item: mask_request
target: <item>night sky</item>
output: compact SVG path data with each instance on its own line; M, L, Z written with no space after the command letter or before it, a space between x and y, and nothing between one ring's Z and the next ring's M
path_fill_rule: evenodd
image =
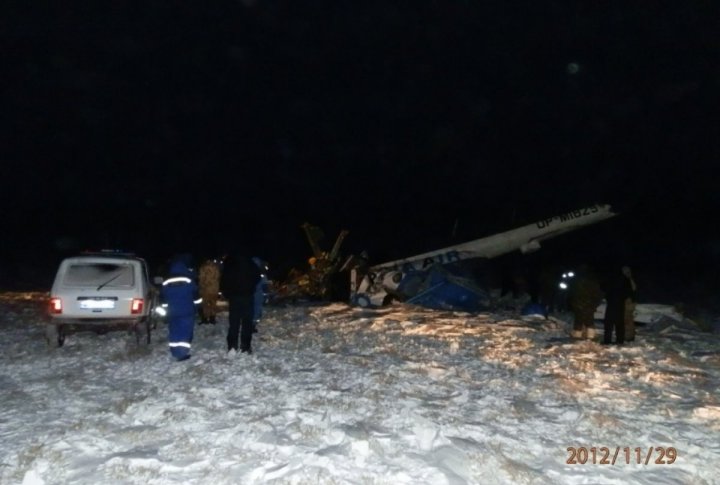
M712 1L653 2L347 1L121 1L49 5L14 1L1 14L2 54L2 261L0 284L7 287L37 281L55 269L61 257L87 248L123 247L158 262L181 250L203 255L245 246L266 257L281 273L311 255L300 225L306 221L324 228L328 250L340 229L349 229L345 253L366 249L377 263L474 239L593 203L609 203L623 216L545 244L549 255L573 254L574 259L614 254L643 269L671 269L674 279L701 273L716 284L720 249L718 174L720 127L720 3Z

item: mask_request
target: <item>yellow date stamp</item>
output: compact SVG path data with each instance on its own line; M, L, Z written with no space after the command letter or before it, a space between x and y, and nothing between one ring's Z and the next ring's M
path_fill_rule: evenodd
M587 464L602 465L638 464L645 465L655 464L658 465L669 465L674 464L678 457L678 453L675 447L661 447L657 446L641 447L591 447L567 447L568 456L565 463L572 465L583 465Z

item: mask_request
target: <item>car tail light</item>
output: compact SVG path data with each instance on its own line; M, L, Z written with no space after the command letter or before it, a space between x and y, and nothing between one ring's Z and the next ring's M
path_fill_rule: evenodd
M56 298L51 298L49 304L49 310L51 314L61 314L62 312L62 302L60 298L54 297Z
M142 312L144 304L144 300L136 298L132 300L131 305L131 314L139 314Z

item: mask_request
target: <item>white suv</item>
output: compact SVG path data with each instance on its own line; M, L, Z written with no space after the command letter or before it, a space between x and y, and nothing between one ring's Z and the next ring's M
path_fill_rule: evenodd
M99 253L88 253L66 259L61 262L50 293L49 308L50 318L46 327L46 337L50 345L63 346L67 328L79 326L89 327L102 333L118 326L131 329L135 334L139 343L144 329L146 342L150 343L151 330L154 326L152 320L158 297L157 291L150 282L146 261L131 254L112 251L103 251Z

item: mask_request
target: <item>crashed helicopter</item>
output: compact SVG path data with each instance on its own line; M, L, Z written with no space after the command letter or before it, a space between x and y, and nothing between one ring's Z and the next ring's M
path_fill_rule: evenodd
M541 242L615 216L610 205L596 204L544 219L528 225L501 233L410 257L388 262L365 268L357 267L351 270L350 303L363 307L381 306L394 300L439 309L456 309L470 311L481 311L491 306L489 293L476 285L469 279L457 276L447 269L455 263L472 259L490 259L518 250L524 254L539 250Z

